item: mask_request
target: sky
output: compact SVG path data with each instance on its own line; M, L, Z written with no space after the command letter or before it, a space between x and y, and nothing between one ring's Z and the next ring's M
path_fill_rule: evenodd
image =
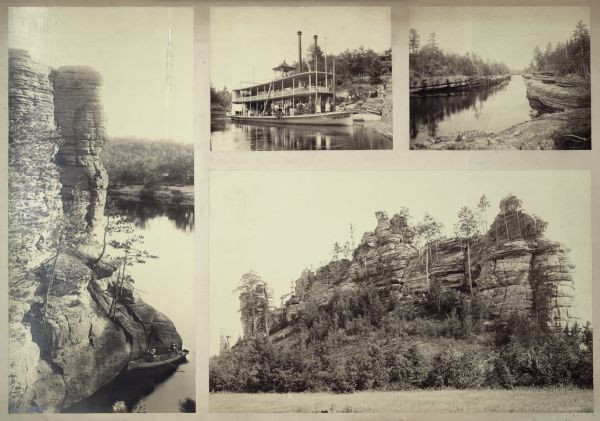
M361 46L382 52L391 47L391 11L389 7L215 7L210 10L210 43L211 83L219 90L225 86L230 89L240 88L240 82L265 81L272 79L273 69L285 59L288 64L298 60L297 30L303 32L302 39L303 59L306 50L313 41L313 35L318 35L318 44L328 54L336 54L349 49L355 49Z
M512 192L522 199L524 210L549 222L545 237L564 244L571 249L570 257L575 266L575 314L583 320L591 320L592 304L591 283L591 189L589 171L379 171L298 172L294 171L213 171L210 175L209 289L210 293L210 355L218 352L220 333L231 335L234 342L241 332L238 297L234 291L242 275L249 270L255 270L272 288L275 305L279 305L279 297L289 292L291 281L298 279L303 269L320 265L330 260L333 243L349 241L349 223L355 225L355 242L359 242L364 232L373 231L376 226L375 211L386 210L390 217L403 206L409 207L414 222L421 220L426 211L445 225L447 235L452 235L459 208L464 205L474 208L482 194L486 195L492 206L488 209L488 220L492 221L499 212L499 200Z
M497 61L501 61L513 69L522 69L528 66L533 56L533 50L538 45L543 51L547 43L564 42L571 37L578 21L582 19L589 29L590 15L590 7L412 7L409 11L410 28L415 28L421 37L421 47L428 42L430 34L435 32L439 47L443 50L463 54L469 52L475 52L485 59L489 58Z
M170 139L182 142L193 142L193 8L141 7L51 7L9 8L9 47L27 49L34 59L45 65L57 68L64 65L84 65L92 67L101 73L104 82L102 94L109 136L133 136L151 139Z

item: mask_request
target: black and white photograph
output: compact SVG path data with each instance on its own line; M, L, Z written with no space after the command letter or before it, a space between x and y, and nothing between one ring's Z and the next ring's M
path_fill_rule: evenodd
M392 82L391 7L212 7L210 11L211 125L211 151L340 150L392 149ZM368 26L368 31L356 29Z
M14 7L9 9L8 94L8 290L9 298L8 353L8 413L114 413L195 412L195 387L194 212L193 79L193 8L137 7Z
M410 149L461 150L503 149L540 150L591 149L590 12L590 7L410 7L409 12L410 30L408 36L410 95Z
M211 171L210 176L210 313L209 412L408 413L480 413L593 412L591 202L590 171ZM281 191L293 185L294 194L280 201ZM373 186L385 186L388 195Z

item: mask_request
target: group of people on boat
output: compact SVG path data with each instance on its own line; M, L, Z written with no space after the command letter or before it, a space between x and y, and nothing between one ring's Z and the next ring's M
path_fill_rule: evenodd
M256 110L248 110L246 115L255 116L273 116L277 118L280 118L284 116L292 116L316 114L318 112L323 112L327 113L335 110L335 107L333 103L329 98L321 104L320 110L310 97L307 102L306 102L299 101L294 104L290 101L285 101L283 104L279 103L271 103L264 106L259 105Z
M155 360L160 356L157 353L155 348L150 348L146 351L145 360L147 361L151 361ZM168 354L176 354L180 351L179 350L176 344L172 343L169 347L167 355Z

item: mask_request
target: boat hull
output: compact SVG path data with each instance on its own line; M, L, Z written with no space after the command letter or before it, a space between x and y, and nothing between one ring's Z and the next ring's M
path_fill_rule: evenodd
M189 352L190 351L185 350L177 352L179 353L170 358L163 359L155 361L147 361L143 359L134 360L129 362L127 368L128 371L146 369L156 369L161 368L167 366L171 367L175 364L186 358Z
M230 120L242 123L257 124L280 125L280 124L303 125L319 125L342 126L349 126L353 124L353 119L351 111L344 111L342 112L334 112L308 115L288 116L274 117L276 116L250 116L232 115Z

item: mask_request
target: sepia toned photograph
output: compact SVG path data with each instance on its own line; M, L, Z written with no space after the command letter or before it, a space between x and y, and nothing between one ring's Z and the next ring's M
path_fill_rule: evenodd
M408 35L410 95L410 149L460 150L503 149L538 150L591 149L590 7L411 7L409 11L410 31Z
M590 171L354 171L326 172L277 171L210 171L210 311L209 411L214 412L398 413L593 412L591 182ZM295 193L280 201L282 190L293 184ZM380 194L380 185L400 194Z
M193 261L194 235L193 94L193 8L49 7L13 7L8 10L8 254L9 323L8 328L8 413L112 413L195 412L195 314Z
M333 150L392 149L392 85L391 8L385 7L212 7L210 11L211 117L211 151ZM369 27L369 31L356 31L358 25Z

